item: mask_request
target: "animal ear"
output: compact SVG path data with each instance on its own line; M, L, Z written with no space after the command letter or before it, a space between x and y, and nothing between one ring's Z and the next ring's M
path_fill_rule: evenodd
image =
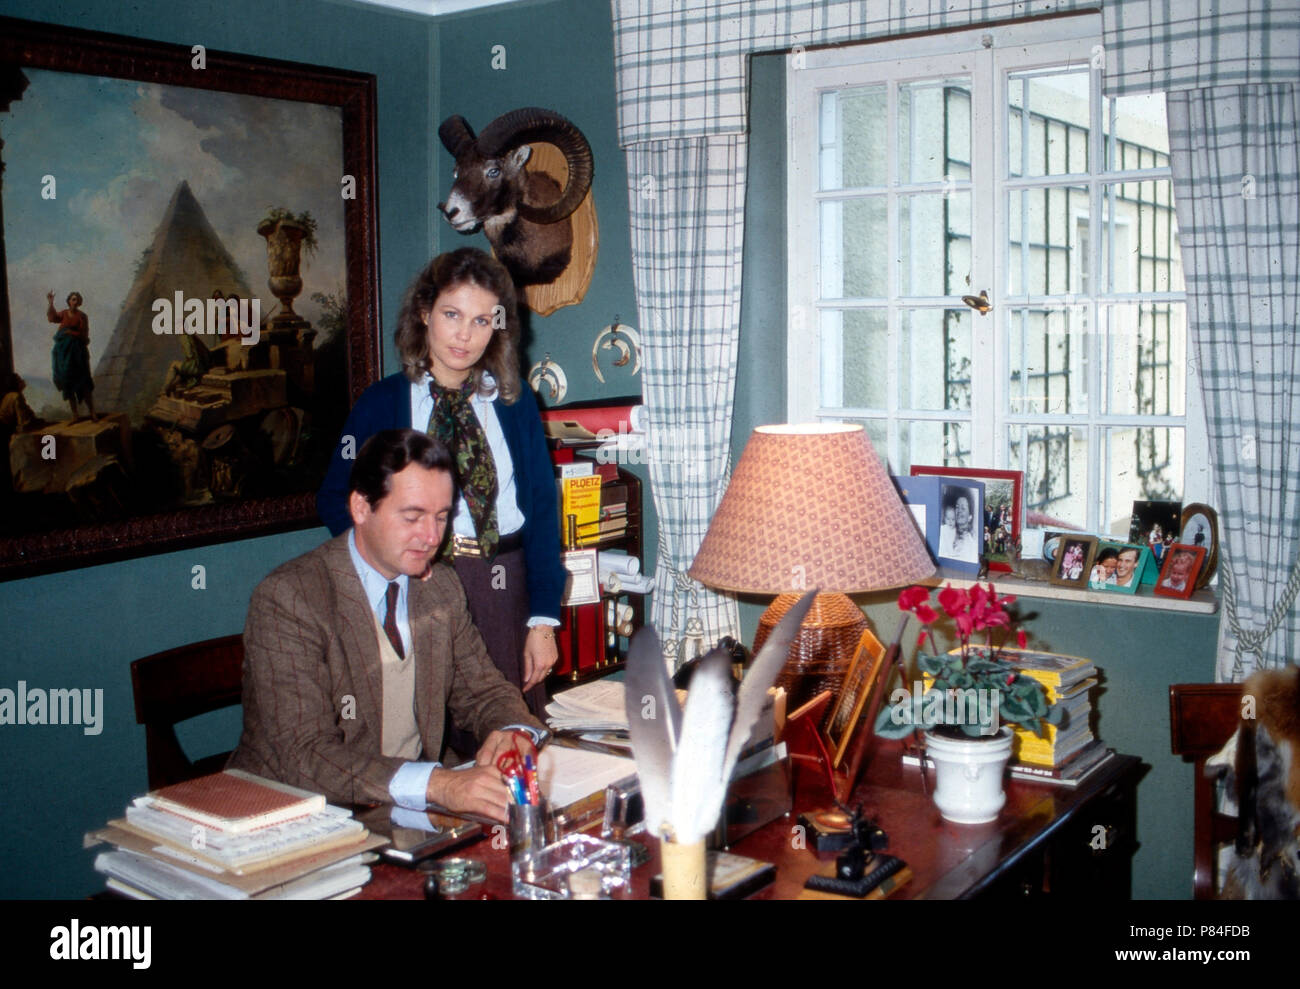
M531 155L531 146L527 145L522 145L511 153L509 160L511 167L515 169L521 169L529 159Z

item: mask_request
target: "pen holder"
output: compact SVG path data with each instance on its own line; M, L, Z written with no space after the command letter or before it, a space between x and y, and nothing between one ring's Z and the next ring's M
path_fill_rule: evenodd
M508 829L510 863L520 863L526 867L554 837L549 805L545 800L538 804L511 804L508 809Z
M702 900L707 898L707 879L705 842L703 838L691 843L680 843L664 838L660 841L663 881L663 895L665 900L688 899Z

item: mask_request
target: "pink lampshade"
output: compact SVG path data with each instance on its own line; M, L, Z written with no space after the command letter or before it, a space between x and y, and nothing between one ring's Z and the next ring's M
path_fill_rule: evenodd
M754 429L688 574L709 587L736 592L775 594L818 588L824 592L856 593L903 586L931 576L936 571L917 527L860 425L819 423L806 425L771 425Z

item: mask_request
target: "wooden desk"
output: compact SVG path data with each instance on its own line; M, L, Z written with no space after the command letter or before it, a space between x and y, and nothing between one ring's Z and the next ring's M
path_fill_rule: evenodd
M1130 898L1131 858L1136 848L1136 785L1143 772L1137 757L1115 756L1078 790L1007 781L1007 802L996 821L983 825L959 825L944 821L923 789L920 770L901 766L899 743L881 743L856 797L890 836L890 852L906 860L914 879L892 895L896 899L1030 898L1047 895L1093 900ZM798 840L797 814L772 823L738 843L732 851L777 864L777 882L755 895L756 899L796 899L807 877L833 862L834 855L819 856ZM455 853L485 862L489 875L485 884L470 889L464 898L512 898L507 851L486 839ZM397 866L380 863L358 899L422 899L422 875ZM805 769L798 774L796 810L824 805L826 799L814 774ZM633 896L647 898L650 878L659 870L657 841L646 839L652 862L633 872Z

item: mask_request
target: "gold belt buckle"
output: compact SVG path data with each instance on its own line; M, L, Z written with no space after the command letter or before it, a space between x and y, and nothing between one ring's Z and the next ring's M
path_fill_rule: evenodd
M481 550L477 540L473 538L464 536L458 533L453 533L452 544L452 556L470 556L477 557L481 556Z

